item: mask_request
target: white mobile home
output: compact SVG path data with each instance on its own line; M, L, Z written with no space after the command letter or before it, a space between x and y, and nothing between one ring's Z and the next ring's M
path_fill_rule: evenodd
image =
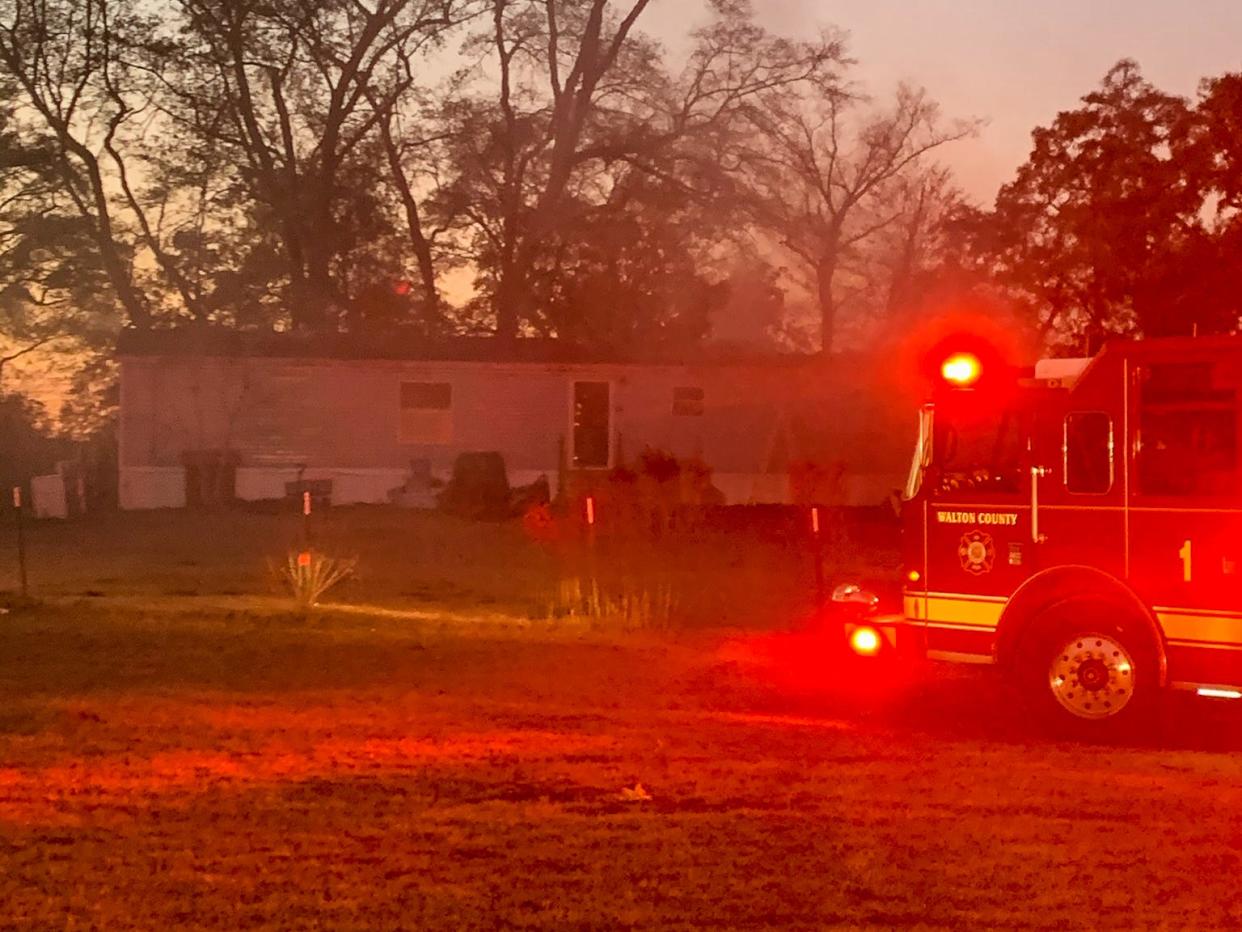
M895 458L858 451L892 447L883 436L884 418L842 371L814 356L699 353L693 358L629 358L592 353L556 341L522 340L506 345L484 337L439 342L366 339L343 334L319 336L188 329L126 333L120 338L120 503L129 509L185 506L194 496L186 481L191 468L212 458L230 462L230 495L246 500L281 498L297 479L329 481L333 503L385 502L417 472L445 478L462 452L498 451L503 455L511 484L524 484L545 475L554 486L563 469L605 470L649 447L684 457L699 456L712 469L712 481L729 503L790 501L790 465L797 461L842 463L845 503L878 503L899 481Z

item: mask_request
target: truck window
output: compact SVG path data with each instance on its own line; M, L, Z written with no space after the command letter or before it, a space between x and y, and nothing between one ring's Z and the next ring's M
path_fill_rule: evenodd
M1114 475L1113 456L1113 430L1111 417L1105 412L1073 412L1065 418L1063 447L1064 457L1064 480L1067 491L1076 494L1106 494L1112 489Z
M1136 462L1139 494L1165 496L1235 497L1238 491L1237 436L1238 416L1236 390L1219 385L1217 367L1207 363L1156 364L1142 369L1139 420L1139 445Z
M1021 464L1026 445L1026 430L1017 412L1009 410L983 415L973 412L940 408L937 413L934 430L934 447L932 459L939 479L938 486L941 492L967 491L1018 492L1021 481Z

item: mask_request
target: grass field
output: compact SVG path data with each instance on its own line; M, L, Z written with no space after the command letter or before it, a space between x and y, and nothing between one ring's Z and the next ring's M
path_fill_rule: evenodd
M1242 756L1236 716L1177 710L1151 747L1085 747L1040 741L1009 714L1005 694L986 676L901 670L881 676L834 660L816 629L737 624L634 630L537 613L547 569L514 529L464 525L430 516L342 515L333 540L360 553L371 573L341 596L342 604L303 616L270 592L261 564L296 529L263 516L159 516L35 530L30 543L39 605L0 616L0 927L25 929L758 928L1237 928L1242 926Z
M357 577L332 594L332 602L392 609L443 609L545 620L554 606L558 580L584 570L586 547L533 540L519 522L493 523L462 521L426 512L359 507L329 510L314 515L309 526L312 546L336 555L359 558ZM71 525L41 524L28 529L29 573L36 594L53 597L166 598L280 595L268 563L302 547L303 526L299 515L224 512L215 514L129 513ZM602 539L599 573L665 581L678 590L678 625L739 626L782 626L811 609L814 599L813 553L804 535L760 526L756 531L703 530L653 541L638 539L618 548ZM874 564L877 572L890 572L896 561L891 529L865 529L832 551L827 574L838 564ZM16 588L10 517L0 529L0 591ZM881 540L882 544L863 550L862 541Z

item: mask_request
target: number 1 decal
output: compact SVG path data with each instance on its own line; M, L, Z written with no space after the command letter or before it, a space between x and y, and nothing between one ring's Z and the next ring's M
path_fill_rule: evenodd
M1184 582L1189 583L1192 581L1192 543L1190 539L1186 539L1182 547L1179 551L1183 566L1183 576Z

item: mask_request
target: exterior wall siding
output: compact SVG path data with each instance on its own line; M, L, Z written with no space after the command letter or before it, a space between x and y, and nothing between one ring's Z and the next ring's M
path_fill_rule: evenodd
M279 498L301 468L306 478L332 478L335 502L381 502L406 479L413 461L426 460L434 476L447 477L460 452L494 450L503 453L512 483L521 484L544 474L555 484L561 444L570 442L574 381L606 381L612 385L612 463L620 452L631 461L647 444L682 456L700 455L712 467L729 501L788 501L790 484L783 463L775 462L784 404L822 397L825 421L833 419L831 395L824 388L822 366L781 364L736 366L568 365L520 363L306 360L259 357L143 357L121 359L121 503L126 508L175 507L185 504L183 455L191 451L230 449L238 456L236 492L243 499ZM402 382L447 382L452 386L450 443L408 443L400 441ZM699 387L705 396L702 416L673 414L673 394L676 387Z

